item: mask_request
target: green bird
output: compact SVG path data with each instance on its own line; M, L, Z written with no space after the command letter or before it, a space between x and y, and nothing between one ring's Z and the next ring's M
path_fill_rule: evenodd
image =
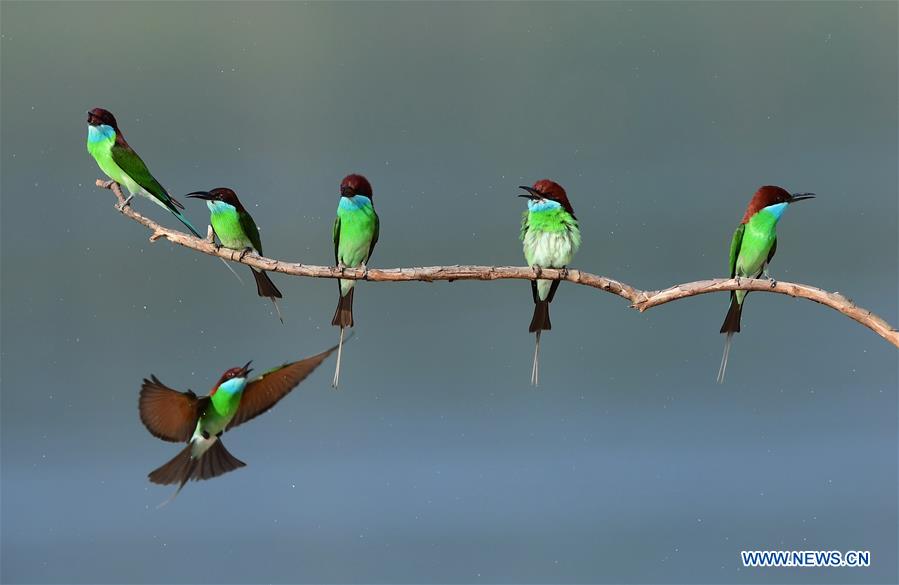
M740 224L735 231L731 242L729 256L729 268L730 278L748 278L753 279L763 276L776 283L768 274L768 266L774 256L777 249L776 226L788 205L800 201L815 198L815 194L807 193L790 194L780 186L760 186L750 201ZM741 316L744 300L749 291L739 290L730 293L730 307L719 332L726 335L724 351L717 378L718 383L723 383L733 336L740 331Z
M210 211L210 222L214 232L223 246L234 250L251 251L261 256L263 255L259 231L253 219L241 203L234 191L228 188L216 188L209 191L199 191L190 194L186 197L205 200ZM258 296L270 298L276 309L279 319L283 322L276 299L282 298L282 295L265 271L250 267L256 283Z
M533 187L519 186L527 192L518 196L527 198L527 211L523 212L520 236L526 261L529 266L540 268L564 268L570 263L581 244L581 235L578 222L564 188L554 181L543 179L534 183ZM539 353L541 331L551 329L549 306L561 281L540 279L531 282L533 300L535 305L529 331L536 333L536 343L532 368L531 383L536 386L539 381Z
M338 267L364 267L370 258L379 237L379 218L373 207L373 197L371 184L364 176L357 174L349 174L340 183L340 198L333 230L335 261ZM333 388L338 387L345 328L353 327L353 299L355 280L339 279L340 298L332 320L332 325L340 327L340 337L335 372L332 383Z
M183 205L169 195L165 189L152 175L143 161L129 145L117 124L115 117L107 110L100 108L94 108L87 113L88 130L87 149L96 161L101 170L112 180L126 188L130 194L121 207L128 205L134 196L140 194L170 212L180 221L197 237L202 237L182 213Z
M172 442L187 442L187 446L168 462L151 472L148 477L152 483L164 485L178 484L177 491L163 505L174 499L189 480L203 480L213 478L246 465L225 448L221 440L222 434L268 411L319 366L337 347L333 347L317 355L277 367L250 381L247 376L252 370L249 361L245 366L227 369L207 396L198 396L191 391L181 392L166 386L154 376L144 379L139 398L139 412L141 421L150 433L160 439Z

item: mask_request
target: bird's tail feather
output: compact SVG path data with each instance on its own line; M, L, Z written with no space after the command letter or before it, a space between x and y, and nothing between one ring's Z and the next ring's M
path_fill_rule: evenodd
M720 329L720 333L735 333L740 332L740 328L742 305L737 299L735 295L731 295L731 304L725 319Z
M342 327L340 328L353 327L353 298L355 288L351 288L346 295L341 295L334 315L332 319L332 325Z
M175 499L187 482L213 478L246 465L227 451L221 440L217 440L209 449L198 458L192 457L192 444L190 443L169 461L153 471L148 475L150 482L164 485L179 484L177 490L169 499L162 503L160 507Z
M282 294L271 280L265 271L256 270L251 268L257 285L257 294L262 297L277 298L282 298Z
M726 335L725 344L722 358L717 377L717 381L720 385L723 383L729 356L730 349L732 344L734 332L727 332Z
M529 332L538 332L544 330L550 330L552 326L551 325L549 313L550 300L537 300L535 303L534 311L529 328Z
M339 340L338 347L338 351L336 359L336 363L334 376L332 380L332 386L335 390L339 384L340 369L341 365L342 351L342 347L344 342L344 338L345 328L341 327Z
M183 213L174 207L170 207L169 209L175 217L181 221L184 226L188 228L191 233L198 238L203 239L203 238L198 231L183 214Z
M539 361L540 339L541 331L537 329L536 334L536 338L535 349L533 359L531 382L532 386L538 386L539 382Z

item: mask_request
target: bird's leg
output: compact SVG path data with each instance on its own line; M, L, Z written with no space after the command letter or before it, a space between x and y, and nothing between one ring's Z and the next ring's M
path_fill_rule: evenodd
M363 274L361 278L363 280L367 280L368 274L368 269L365 261L363 261L361 265L361 267L363 270Z
M536 276L539 280L542 274L542 269L539 265L535 265L531 267L534 271Z
M770 283L771 288L775 288L777 285L777 281L769 274L768 269L768 264L766 263L763 268L762 276L767 279Z
M241 252L239 256L238 261L242 262L244 258L248 253L253 252L253 248L249 247L245 247Z
M122 212L126 207L130 206L130 201L134 198L134 194L130 194L121 204L117 205L117 209ZM115 182L110 182L113 183Z
M563 266L560 270L560 279L558 280L567 280L569 273L567 266Z

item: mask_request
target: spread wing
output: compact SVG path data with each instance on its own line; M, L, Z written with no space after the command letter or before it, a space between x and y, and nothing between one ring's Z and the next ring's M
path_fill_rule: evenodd
M263 255L260 235L259 234L258 228L249 213L245 212L239 213L239 223L244 233L248 238L259 255Z
M286 364L267 372L249 383L244 390L238 409L227 428L230 429L250 420L272 408L276 403L284 397L322 363L337 347L337 345L319 354L291 363Z
M373 235L367 257L366 258L366 264L370 258L377 242L378 242L380 225L379 217L373 209L374 217L374 230Z
M164 385L154 375L149 379L144 379L139 398L139 410L141 421L150 433L160 439L173 442L184 442L190 439L196 427L197 421L205 407L209 397L198 398L192 391L180 392Z
M183 209L182 205L170 196L165 189L152 175L146 165L127 142L116 140L111 149L111 154L114 161L128 176L149 193L170 207L177 207Z
M730 278L734 278L736 273L736 265L742 241L745 228L745 224L740 224L740 226L735 230L730 247L729 258L729 270Z
M338 216L335 220L333 228L333 237L334 249L335 265L339 264L338 255L338 251L340 235L340 217Z

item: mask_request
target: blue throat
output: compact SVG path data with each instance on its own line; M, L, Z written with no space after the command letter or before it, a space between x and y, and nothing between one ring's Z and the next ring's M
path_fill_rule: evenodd
M111 126L105 125L92 126L88 124L88 142L99 142L115 138L115 131Z
M372 203L369 197L357 194L352 197L341 197L339 203L338 209L346 211L355 211L365 207L371 207Z
M217 392L223 392L227 394L232 394L243 391L247 383L247 379L244 377L240 377L236 378L233 378L224 382L218 387Z
M788 206L788 203L784 202L768 206L762 209L763 212L767 212L774 216L775 221L779 221L779 220Z
M215 214L222 213L236 212L236 208L230 204L220 201L207 200L207 206L210 211Z
M529 199L527 202L528 209L532 212L536 212L554 210L561 208L561 204L555 201L548 199L533 200Z

